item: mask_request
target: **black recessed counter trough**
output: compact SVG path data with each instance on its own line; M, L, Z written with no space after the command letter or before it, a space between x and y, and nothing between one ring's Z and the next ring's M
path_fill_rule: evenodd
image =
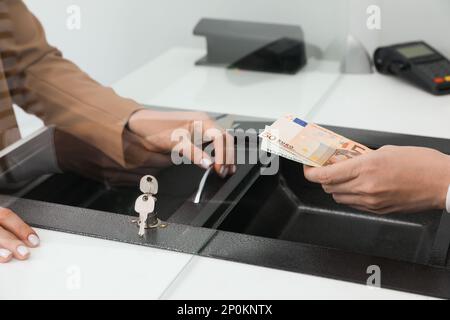
M448 255L450 240L450 214L439 211L433 211L410 214L375 215L366 213L337 204L317 185L307 182L299 164L283 159L275 158L279 163L279 169L275 175L265 175L267 168L261 164L240 165L235 175L223 181L213 174L208 178L206 188L198 205L193 200L203 171L193 166L174 166L161 171L157 177L160 184L157 206L158 216L169 224L166 228L151 230L142 238L137 235L137 226L132 223L134 202L139 193L138 188L111 188L73 174L57 174L49 177L19 199L5 195L0 197L1 205L9 206L35 227L194 254L364 284L369 277L368 270L369 266L378 266L381 271L381 287L443 298L450 298L450 266ZM387 144L425 146L450 154L450 140L334 127L328 128L375 149ZM263 128L266 123L240 123L241 128Z

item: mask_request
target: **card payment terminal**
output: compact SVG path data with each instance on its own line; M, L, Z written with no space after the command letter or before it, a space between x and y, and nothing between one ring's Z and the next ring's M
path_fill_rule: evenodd
M407 43L378 48L374 54L374 62L378 71L383 74L389 74L398 76L412 82L433 94L438 95L450 94L450 61L440 53L424 42L413 42Z

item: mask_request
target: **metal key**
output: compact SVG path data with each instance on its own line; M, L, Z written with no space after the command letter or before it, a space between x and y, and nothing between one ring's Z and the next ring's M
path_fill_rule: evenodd
M153 213L153 212L155 208L155 197L154 199L151 195L145 194L138 197L135 203L135 211L139 213L139 236L144 236L146 227L147 227L147 222L149 214Z
M147 175L143 177L140 182L140 189L142 193L156 195L158 192L158 182L155 177L154 177L150 175Z

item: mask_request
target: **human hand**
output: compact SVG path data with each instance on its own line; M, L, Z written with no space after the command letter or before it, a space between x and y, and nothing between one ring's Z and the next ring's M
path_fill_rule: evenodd
M332 194L336 202L354 207L360 210L381 214L396 212L416 212L431 209L445 209L446 196L450 182L450 156L446 155L435 150L426 148L386 146L378 150L330 166L319 168L304 167L305 176L307 180L321 184L326 193Z
M33 230L33 229L26 224L13 212L9 209L5 208L0 208L0 263L6 263L10 261L14 258L18 260L24 260L28 259L30 255L30 250L27 248L34 248L39 246L40 241L37 235Z
M128 125L129 129L135 134L145 139L147 151L151 153L168 154L173 151L177 152L190 160L194 163L206 169L213 165L215 170L221 177L225 177L230 174L234 174L236 170L234 155L234 138L217 125L207 114L198 112L159 112L146 109L138 111L131 116ZM192 139L196 132L204 141L213 143L215 152L214 163L210 156L205 152ZM172 140L172 134L179 130L183 130L189 135L189 139L185 139L181 142Z

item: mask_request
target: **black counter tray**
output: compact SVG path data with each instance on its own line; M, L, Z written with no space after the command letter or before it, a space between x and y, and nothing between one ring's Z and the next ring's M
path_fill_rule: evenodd
M447 215L439 211L381 216L362 212L337 204L317 185L311 184L304 179L300 165L281 159L278 175L261 175L263 168L260 164L240 166L236 175L226 180L212 176L200 204L194 204L192 200L203 171L193 166L172 167L158 174L161 190L157 205L161 218L170 222L167 228L148 233L144 238L137 237L137 228L130 223L134 202L139 191L134 188L113 188L70 174L52 176L25 196L26 200L1 197L2 202L21 214L26 221L37 227L184 252L298 272L362 283L368 278L366 271L370 265L379 265L382 271L383 287L441 297L450 298L450 270L447 257L450 238L450 222ZM427 146L450 154L450 140L332 127L335 131L374 148L387 144ZM241 127L260 128L266 124L262 123L242 123Z

